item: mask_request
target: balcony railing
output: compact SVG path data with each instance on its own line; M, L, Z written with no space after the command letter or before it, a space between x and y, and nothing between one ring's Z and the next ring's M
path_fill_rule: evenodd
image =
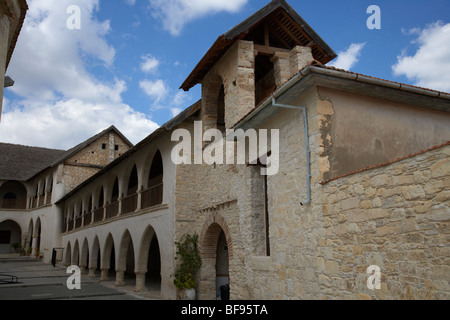
M83 226L86 226L91 224L92 220L92 211L91 211L84 213L84 219Z
M26 208L26 199L0 199L0 209L17 210L25 210Z
M163 183L160 183L160 184L153 186L146 190L142 192L142 207L143 209L151 207L157 205L161 204L163 199Z
M122 201L122 214L127 214L135 212L137 208L138 198L138 193L137 195L136 193L124 198Z
M106 218L109 219L113 218L117 216L119 212L119 201L117 201L111 204L106 206Z
M100 222L103 221L104 215L104 208L102 207L100 208L95 210L94 213L94 223Z
M138 208L139 195L135 193L111 204L105 206L94 210L85 214L83 223L81 217L68 221L67 222L66 232L70 232L79 228L90 225L94 225L103 221L105 212L106 212L105 221L118 217L120 212L120 216L125 216L135 212ZM142 192L141 197L141 208L144 209L156 206L161 204L163 199L163 183L150 187L150 188ZM92 214L93 216L93 224L92 221Z

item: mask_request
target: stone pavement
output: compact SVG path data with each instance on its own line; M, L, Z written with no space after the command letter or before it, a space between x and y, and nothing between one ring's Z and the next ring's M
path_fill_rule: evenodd
M0 255L0 274L12 275L18 278L18 283L8 284L2 284L0 281L0 300L155 300L159 299L159 292L156 288L152 288L146 293L137 293L133 292L134 286L134 281L126 282L125 286L117 288L112 281L99 282L99 279L92 279L83 273L81 276L81 290L69 290L66 285L68 278L72 275L66 273L66 268L60 265L53 266L45 264L35 258L25 257L21 257L17 255Z

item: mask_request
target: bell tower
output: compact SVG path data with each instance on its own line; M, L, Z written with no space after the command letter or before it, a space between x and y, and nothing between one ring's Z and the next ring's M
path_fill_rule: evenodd
M223 130L231 128L258 105L268 98L273 92L301 70L315 61L325 64L335 58L336 54L292 8L285 0L274 0L266 6L224 34L220 36L184 82L181 88L187 91L198 83L202 84L202 103L201 118L205 130L212 128Z

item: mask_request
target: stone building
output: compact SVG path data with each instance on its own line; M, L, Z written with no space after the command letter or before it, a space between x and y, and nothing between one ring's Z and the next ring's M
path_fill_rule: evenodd
M217 39L182 85L185 91L200 83L202 87L202 98L128 151L85 180L73 178L73 185L53 201L54 246L64 247L62 261L67 265L79 265L88 276L114 280L118 287L131 280L139 292L157 285L163 299L177 299L172 276L175 266L175 243L186 234L199 234L202 267L197 277L198 299L216 299L221 285L229 284L232 299L450 299L450 255L450 94L380 79L326 66L337 55L284 0L275 0ZM380 286L372 290L368 282L370 266L380 271ZM214 162L198 161L198 153L215 158ZM230 134L240 129L246 136L245 140ZM244 161L236 161L242 148L246 149ZM255 155L248 150L258 144L259 152ZM194 138L188 142L182 132ZM263 149L265 135L268 149ZM267 175L269 167L277 169ZM178 155L183 161L173 161ZM187 148L178 148L186 142Z
M3 88L13 85L13 81L9 77L5 77L5 73L7 69L15 47L19 35L25 18L28 7L26 0L0 0L0 119L1 117L3 98Z
M45 262L49 264L52 254L52 248L61 248L61 221L63 217L59 208L54 205L55 202L98 171L130 149L133 145L113 126L67 151L47 149L0 143L0 253L8 253L12 250L11 245L18 243L33 256L37 254L42 255Z

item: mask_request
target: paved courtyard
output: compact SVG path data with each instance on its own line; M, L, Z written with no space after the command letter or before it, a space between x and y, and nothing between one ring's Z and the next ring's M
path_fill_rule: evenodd
M22 257L15 255L0 255L0 275L9 275L17 277L18 283L3 283L1 280L7 279L3 276L0 276L0 300L155 300L159 299L159 292L157 288L151 288L149 292L136 294L133 290L134 288L134 281L126 282L125 286L119 288L115 287L113 281L99 282L99 279L92 279L82 273L81 278L81 290L69 290L66 285L68 278L72 275L66 273L66 268L60 265L56 265L55 269L52 265L47 265L34 258L26 257Z

